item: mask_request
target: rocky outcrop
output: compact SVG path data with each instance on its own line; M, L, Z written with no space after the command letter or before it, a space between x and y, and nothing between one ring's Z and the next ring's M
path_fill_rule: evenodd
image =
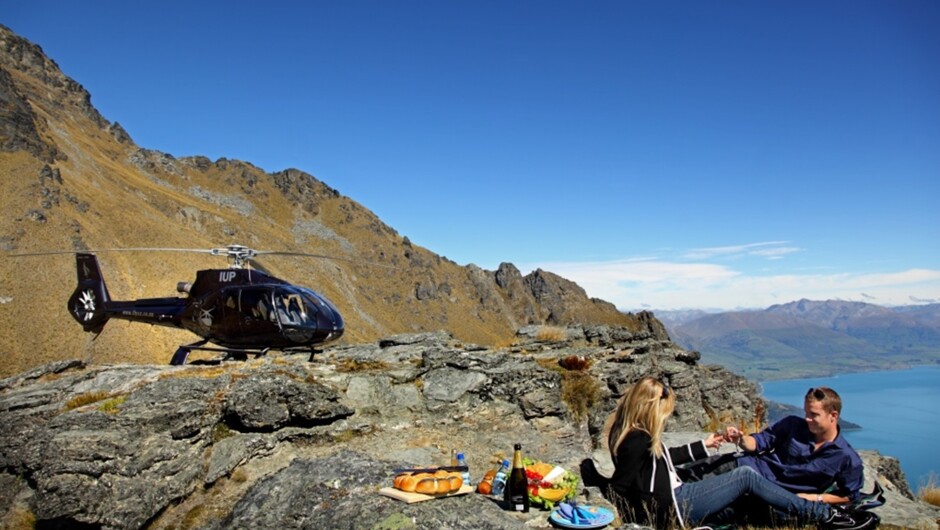
M43 83L47 87L57 92L59 105L72 104L90 119L103 129L110 125L91 104L91 96L83 86L62 73L55 61L47 57L40 47L17 35L4 26L0 25L0 50L6 57L6 65L31 77Z
M475 494L407 505L377 494L390 483L394 468L446 464L452 447L467 453L473 475L478 477L518 441L529 456L577 471L588 457L603 458L602 426L618 395L637 378L649 374L669 380L679 399L671 431L698 432L718 413L742 418L759 408L754 385L718 367L701 366L684 351L650 333L594 325L553 330L550 337L539 327L522 328L513 347L497 350L459 343L445 332L392 336L373 343L329 349L308 363L306 356L273 355L245 362L182 366L95 366L76 361L55 363L0 381L0 421L6 428L0 447L0 527L35 518L38 527L163 528L548 528L547 512L509 513L491 498ZM930 516L930 509L910 499L892 459L869 454L865 463L895 497L890 502L898 512L884 511L883 520L908 525ZM582 485L577 497L583 502L606 503L599 489Z

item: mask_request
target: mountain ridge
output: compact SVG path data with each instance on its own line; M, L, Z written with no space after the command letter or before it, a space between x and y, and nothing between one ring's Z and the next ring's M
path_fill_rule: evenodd
M194 340L188 332L112 321L96 339L85 335L65 314L65 301L74 287L75 261L65 256L10 258L7 254L133 247L213 248L233 242L262 250L299 251L337 257L333 260L266 259L265 266L277 276L322 292L340 308L347 326L343 340L355 342L392 334L446 329L462 341L492 345L510 343L517 329L526 325L609 324L637 330L661 325L648 315L623 314L607 301L589 298L579 285L540 269L523 276L515 266L505 262L494 272L470 264L463 266L412 243L362 205L303 170L289 169L268 173L249 162L193 156L180 157L137 146L122 125L106 120L91 103L91 93L60 70L41 48L0 25L0 169L5 189L0 205L7 214L0 221L0 249L6 253L0 273L0 350L8 354L0 375L8 375L79 352L98 362L166 363L175 347ZM175 294L175 282L192 280L196 271L222 265L203 256L118 253L101 253L98 258L114 299L156 298Z

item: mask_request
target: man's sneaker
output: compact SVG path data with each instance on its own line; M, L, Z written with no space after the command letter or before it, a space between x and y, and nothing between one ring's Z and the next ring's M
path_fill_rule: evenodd
M877 480L874 483L872 492L867 494L861 494L857 500L848 506L848 510L855 511L867 510L885 504L884 490Z
M867 530L876 528L880 522L880 518L875 513L866 511L856 512L847 512L832 506L830 516L819 524L820 530Z

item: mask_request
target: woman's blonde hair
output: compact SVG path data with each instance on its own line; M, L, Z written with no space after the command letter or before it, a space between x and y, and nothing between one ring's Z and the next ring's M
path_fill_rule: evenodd
M661 440L666 421L675 408L675 396L671 389L662 381L653 377L642 377L618 401L616 408L607 421L607 435L608 445L612 458L616 460L617 449L629 432L636 430L645 431L652 439L650 450L655 457L661 457L663 452Z

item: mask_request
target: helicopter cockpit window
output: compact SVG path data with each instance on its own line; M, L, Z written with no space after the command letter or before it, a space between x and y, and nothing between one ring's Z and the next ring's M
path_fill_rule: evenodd
M316 297L312 296L308 293L304 293L304 297L306 301L306 305L308 312L312 314L316 314L320 312L319 306L320 302Z
M269 295L267 290L260 290L244 289L241 291L240 304L240 311L243 315L250 316L256 319L274 322L276 318L274 310L272 311L270 302L268 298Z
M279 290L274 296L275 302L275 308L279 319L282 325L301 325L308 320L306 312L303 303L299 294L283 290Z

